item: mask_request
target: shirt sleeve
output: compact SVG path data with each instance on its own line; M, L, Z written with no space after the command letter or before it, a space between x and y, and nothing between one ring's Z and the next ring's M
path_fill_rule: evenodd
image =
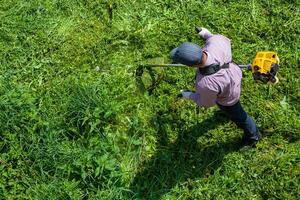
M215 90L211 88L207 88L205 87L200 89L200 94L202 94L199 99L197 103L197 104L206 108L214 106L216 103L217 98L218 94L218 91Z
M192 93L189 97L189 99L193 100L193 101L199 105L198 102L200 102L200 94L195 92L196 93Z
M224 63L228 63L232 61L231 44L230 39L222 35L213 35L213 36L207 39L205 45L204 49L212 54L213 54L214 59L220 64L223 65Z
M197 88L197 92L190 95L189 99L193 100L197 105L201 106L206 108L214 106L216 103L217 97L219 93L219 89L217 85L209 81L208 82L199 84Z

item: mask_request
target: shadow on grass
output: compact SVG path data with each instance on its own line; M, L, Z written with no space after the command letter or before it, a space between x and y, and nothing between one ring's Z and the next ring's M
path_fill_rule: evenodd
M163 124L171 122L163 117L159 117L157 120L160 124L160 128L158 132L158 138L157 151L150 161L142 163L140 167L141 171L137 173L130 186L130 189L133 194L132 198L145 199L160 199L163 195L167 193L178 183L189 182L189 180L200 178L204 178L214 174L215 170L219 168L222 163L223 157L228 153L239 149L239 139L235 137L236 141L219 142L203 147L197 142L198 138L210 130L225 122L225 118L219 115L219 113L215 113L213 117L207 119L196 125L188 130L180 132L176 141L171 143L168 142L167 133ZM192 189L193 185L189 185L188 188ZM183 126L176 124L177 127L184 127Z

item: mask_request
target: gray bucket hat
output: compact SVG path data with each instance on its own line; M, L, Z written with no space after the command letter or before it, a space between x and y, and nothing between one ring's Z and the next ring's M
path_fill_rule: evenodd
M202 55L202 49L196 44L189 42L184 42L178 47L173 49L170 53L170 55L173 61L179 63L189 66L191 66L196 65L201 63Z

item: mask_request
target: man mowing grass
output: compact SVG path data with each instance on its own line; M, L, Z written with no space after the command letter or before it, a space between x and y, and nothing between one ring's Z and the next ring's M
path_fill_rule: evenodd
M244 110L239 100L240 97L242 73L239 67L232 61L232 57L230 40L226 37L222 35L215 35L206 29L201 27L198 34L206 41L204 47L202 48L195 44L187 41L171 51L171 57L174 62L197 68L196 83L196 92L186 91L181 91L180 94L181 97L195 101L199 106L206 107L211 107L217 104L236 125L244 130L243 145L248 146L255 147L256 142L261 138L259 131L254 121Z

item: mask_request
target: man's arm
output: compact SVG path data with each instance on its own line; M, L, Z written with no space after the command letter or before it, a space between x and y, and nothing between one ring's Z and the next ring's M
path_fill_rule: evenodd
M207 88L202 91L201 92L202 95L196 92L197 93L192 93L189 97L189 99L193 100L197 105L207 108L214 106L216 104L216 100L217 98L218 92L213 90L209 90Z
M206 108L214 106L216 103L218 95L221 89L220 87L215 81L208 78L209 79L205 78L207 79L202 79L201 81L197 83L196 88L196 92L190 92L185 98L192 100L198 105Z
M211 37L212 36L214 35L207 29L203 27L195 27L195 29L198 35L202 38L206 40L207 39Z

